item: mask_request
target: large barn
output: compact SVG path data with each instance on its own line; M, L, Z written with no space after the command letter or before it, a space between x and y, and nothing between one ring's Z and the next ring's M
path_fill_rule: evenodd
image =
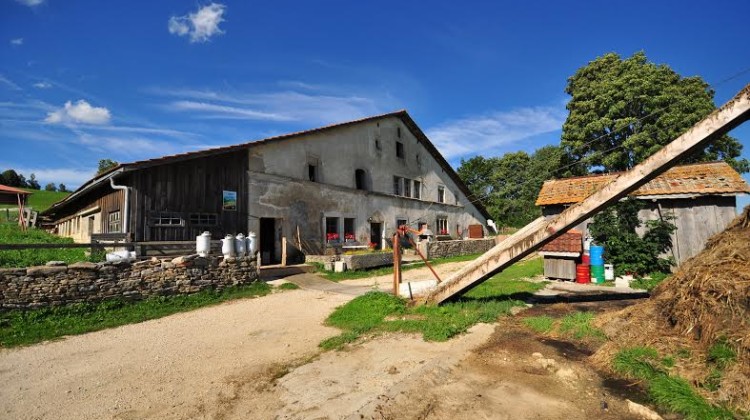
M677 229L672 236L673 245L671 253L678 265L701 251L709 237L724 230L728 223L736 217L736 195L750 193L750 187L739 174L725 162L711 162L685 165L673 167L630 194L630 197L643 201L645 207L638 212L640 221L656 220L667 214L674 216ZM605 174L545 181L536 201L545 216L555 216L571 205L580 202L619 175ZM550 242L542 250L548 277L568 279L575 278L575 254L581 252L581 246L570 241L571 234ZM587 236L590 218L575 227L579 239ZM638 233L643 234L644 225Z
M209 231L215 239L226 234L252 231L258 233L261 253L271 263L280 261L282 240L300 248L303 253L321 253L328 242L350 240L381 247L386 232L392 232L397 225L409 224L416 228L425 222L438 234L466 236L470 225L485 225L489 216L483 206L468 199L471 193L406 111L392 113L252 142L119 165L87 182L64 200L53 205L45 214L53 219L56 232L81 242L90 241L92 234L120 234L136 242L194 240L202 231Z

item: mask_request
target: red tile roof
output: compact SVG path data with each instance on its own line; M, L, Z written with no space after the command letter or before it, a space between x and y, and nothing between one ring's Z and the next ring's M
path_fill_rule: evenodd
M570 230L552 241L544 245L540 250L540 252L563 252L582 253L582 232L575 230Z
M17 188L4 185L0 184L0 192L15 194L28 195L32 194L31 192L25 191Z
M711 162L677 166L670 169L629 195L634 196L669 195L682 194L731 194L750 193L750 185L733 169L725 162ZM536 206L543 206L557 204L570 204L580 202L620 175L620 172L611 174L596 175L555 180L549 180L544 183L536 201Z

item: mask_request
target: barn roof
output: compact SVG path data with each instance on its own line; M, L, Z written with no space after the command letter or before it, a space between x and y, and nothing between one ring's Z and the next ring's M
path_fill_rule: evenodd
M20 189L0 184L0 193L7 193L15 195L19 194L24 195L30 195L33 193Z
M52 205L48 212L70 202L74 201L83 192L119 173L165 164L234 152L264 144L294 139L306 135L325 132L339 128L392 117L399 118L435 159L444 171L454 182L465 196L470 199L473 195L454 170L411 117L405 109L388 113L321 127L237 144L172 155L168 155L156 158L120 164L96 176L79 187L75 192L59 202ZM487 210L480 202L473 200L471 204L487 219L491 218Z
M673 167L630 194L635 197L654 196L687 195L741 194L750 192L750 185L732 168L726 162L698 163ZM580 202L609 182L618 177L620 173L587 176L545 181L536 201L536 206L543 206L559 204L571 204Z

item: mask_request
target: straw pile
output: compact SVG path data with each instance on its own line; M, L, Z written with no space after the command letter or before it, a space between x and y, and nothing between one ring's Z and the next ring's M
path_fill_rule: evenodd
M609 370L613 356L623 348L638 346L652 346L662 355L675 355L676 365L673 372L693 382L702 395L715 403L725 403L740 411L750 412L750 205L723 232L711 238L702 252L682 265L676 273L657 287L649 300L618 312L604 315L596 322L610 340L591 358L599 367ZM724 370L717 390L713 392L699 386L705 384L714 368L708 360L709 349L722 339L737 353L736 361Z

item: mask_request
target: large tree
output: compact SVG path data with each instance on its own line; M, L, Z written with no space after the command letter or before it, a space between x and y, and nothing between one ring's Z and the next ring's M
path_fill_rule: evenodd
M97 175L101 174L115 167L120 164L118 162L107 158L108 159L103 159L99 160L98 164Z
M552 177L552 172L559 167L561 151L557 146L546 146L529 155L525 152L508 153L502 156L487 158L478 156L462 161L457 173L473 193L472 199L483 203L498 226L523 226L541 214L539 209L534 204L542 184L545 180Z
M716 109L713 99L714 92L707 83L699 77L682 77L666 65L659 65L649 62L644 52L639 52L623 60L618 54L610 53L596 59L578 70L568 81L566 92L572 97L567 106L569 114L563 126L561 145L564 151L564 164L570 165L563 175L583 175L594 169L602 169L606 172L628 170L648 157ZM712 141L709 146L689 157L685 162L724 160L741 172L748 172L750 166L747 160L739 158L742 146L735 138L725 135Z

